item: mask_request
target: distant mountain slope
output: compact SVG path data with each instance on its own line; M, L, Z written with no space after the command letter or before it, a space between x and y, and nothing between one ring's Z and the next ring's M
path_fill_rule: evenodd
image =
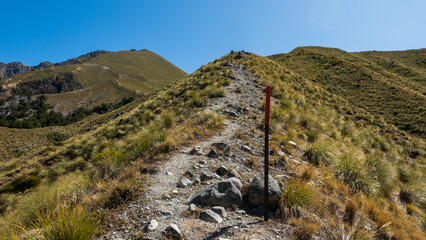
M47 62L43 62L36 66L28 66L22 63L18 62L13 62L8 64L2 63L0 61L0 81L4 79L9 78L14 76L25 72L39 70L50 67L55 66L61 66L79 63L87 59L98 55L103 54L110 53L107 51L99 50L97 51L93 51L75 58L70 59L59 63L54 64L50 62L46 61Z
M383 116L386 120L402 129L426 138L426 49L389 52L370 52L350 53L337 49L317 47L299 47L287 54L279 54L268 57L278 62L282 65L291 69L298 73L303 77L322 84L328 90L334 93L345 97L355 106L361 107L377 115Z
M17 95L30 96L45 94L50 104L54 106L54 110L67 114L71 111L81 107L86 108L97 106L103 103L116 103L125 97L135 97L139 95L149 93L165 86L171 83L175 80L186 77L186 73L181 70L160 56L148 50L130 51L111 52L99 51L80 56L41 70L26 72L3 80L0 87L0 98L4 98ZM47 63L43 63L44 66L50 66Z

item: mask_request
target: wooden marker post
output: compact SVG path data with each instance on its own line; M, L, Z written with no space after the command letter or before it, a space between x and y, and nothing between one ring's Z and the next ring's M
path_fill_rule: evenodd
M270 109L270 104L271 86L267 84L266 89L266 96L265 117L265 139L264 160L264 221L268 221L269 218L268 213L269 188L268 183L269 175L268 171L269 159L269 131Z

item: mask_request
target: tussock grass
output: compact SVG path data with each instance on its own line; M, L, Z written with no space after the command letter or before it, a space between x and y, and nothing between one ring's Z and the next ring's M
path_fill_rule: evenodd
M285 187L282 198L279 203L278 211L278 215L282 217L289 217L300 216L302 210L307 208L315 203L315 195L309 186L306 185L306 183L294 181L288 181L284 183Z

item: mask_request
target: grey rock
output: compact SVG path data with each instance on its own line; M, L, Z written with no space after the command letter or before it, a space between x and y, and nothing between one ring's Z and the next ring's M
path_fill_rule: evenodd
M251 204L255 206L263 205L264 201L264 174L262 173L255 177L248 189L248 199ZM271 210L275 210L277 207L282 195L281 189L277 180L270 176L269 176L268 180L269 190L268 188L269 198L268 205Z
M208 154L207 156L211 158L217 158L220 154L221 153L216 150L212 149Z
M153 220L150 221L147 225L145 229L145 231L151 231L155 230L158 226L159 225L157 221L153 219Z
M224 166L220 166L216 171L216 173L220 176L224 176L228 173L228 169Z
M236 112L228 110L224 110L224 114L225 114L231 117L238 117L238 114Z
M264 205L259 205L261 206L256 207L255 211L255 215L258 216L264 216ZM273 212L269 210L268 209L268 213L269 217L272 217L273 216Z
M211 210L219 215L219 216L223 218L228 216L227 212L224 207L220 206L215 206L211 208Z
M223 151L225 155L229 154L231 150L231 146L229 145L227 145L223 150Z
M184 188L188 187L192 185L192 183L188 178L185 177L181 178L181 179L179 183L179 186L183 188Z
M231 169L228 174L228 177L231 177L229 178L233 177L237 178L241 180L242 179L238 172L234 169Z
M223 221L221 217L216 213L211 210L205 210L200 213L200 219L201 219L208 222L217 223L221 223Z
M278 153L278 156L282 157L285 156L285 153L282 151L278 151L277 155Z
M213 173L209 171L203 171L200 176L201 181L204 181L213 179L215 177Z
M222 181L216 183L209 186L198 191L194 194L188 199L189 203L192 203L200 205L215 206L231 207L234 205L240 205L242 202L242 196L241 191L242 185L241 181L236 178L229 178L229 179Z
M246 151L247 152L251 152L252 150L252 148L246 145L242 145L242 150Z
M171 224L165 229L164 233L166 236L167 237L172 237L174 239L181 239L182 237L181 231L180 230L176 224Z

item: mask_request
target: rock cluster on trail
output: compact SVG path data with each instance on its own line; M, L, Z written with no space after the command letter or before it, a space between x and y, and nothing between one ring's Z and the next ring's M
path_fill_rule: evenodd
M241 205L243 197L241 191L242 185L241 181L236 178L229 178L229 179L222 181L216 183L209 186L198 191L188 199L189 203L193 203L198 205L211 206L215 206L231 207L234 205Z
M248 199L251 204L255 206L264 205L264 188L265 190L264 181L264 174L262 173L255 177L248 189ZM269 175L268 182L268 191L269 195L268 200L269 208L273 210L277 208L279 202L282 196L281 188L277 180L270 176Z

